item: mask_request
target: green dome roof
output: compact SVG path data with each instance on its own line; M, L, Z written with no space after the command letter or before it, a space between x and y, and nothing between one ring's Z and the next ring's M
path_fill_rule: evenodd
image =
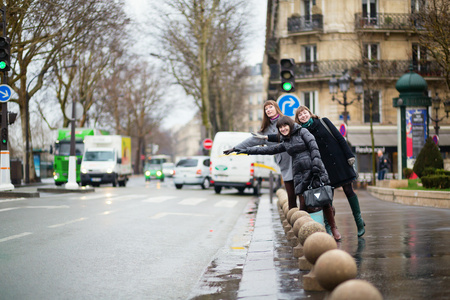
M410 72L405 74L399 78L397 82L395 87L399 93L422 93L426 92L428 88L426 82L424 78L418 74L412 71L412 67L410 67Z

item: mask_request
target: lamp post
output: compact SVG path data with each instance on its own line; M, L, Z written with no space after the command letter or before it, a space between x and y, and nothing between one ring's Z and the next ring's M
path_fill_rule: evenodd
M339 104L344 106L343 119L345 124L347 125L348 118L348 114L347 107L355 102L353 101L360 101L361 97L363 93L363 82L359 74L358 75L354 82L356 98L348 102L347 96L347 92L349 89L351 81L351 78L347 71L344 71L343 75L337 80L334 74L333 75L329 82L329 90L333 101L337 101ZM335 96L338 92L338 86L343 95L343 99L342 101L336 98Z
M435 127L434 125L436 135L439 136L439 128L440 128L439 124L444 118L448 118L449 117L450 109L450 100L444 101L444 108L446 115L440 118L438 117L438 113L442 102L443 102L441 98L439 98L437 91L435 97L431 99L432 103L432 107L435 111L435 119L430 116L429 117L431 121L435 122Z

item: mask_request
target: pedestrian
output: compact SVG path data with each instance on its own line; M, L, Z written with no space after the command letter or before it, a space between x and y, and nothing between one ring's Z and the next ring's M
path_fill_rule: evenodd
M380 150L378 150L378 180L384 180L385 176L386 173L389 172L390 168L390 161L387 155L384 155L382 151Z
M262 154L267 154L288 153L292 158L292 165L295 188L296 195L301 196L311 183L312 188L320 187L321 182L329 185L329 177L321 158L319 148L313 135L308 130L297 124L289 116L283 116L277 122L277 126L281 143L265 147L248 147L237 152L253 155ZM332 235L336 241L340 240L341 236L337 229L331 204L323 207L324 216L331 228ZM305 208L301 202L301 210Z
M294 120L304 128L308 129L311 134L315 137L320 153L323 162L330 178L330 185L335 188L342 187L345 194L350 205L355 222L357 226L357 234L359 238L365 233L365 224L361 216L360 207L358 197L354 191L351 183L357 178L356 172L353 166L355 162L355 157L346 141L330 120L327 118L320 118L311 112L307 106L300 106L296 111Z
M292 170L292 159L290 155L286 153L280 153L275 155L275 160L280 169L286 192L287 192L289 209L297 207ZM283 114L277 103L272 100L267 100L263 105L264 114L260 130L258 133L263 135L276 134L277 130L276 123ZM249 147L265 144L268 145L278 144L278 141L274 142L269 142L253 136L245 140L232 148L233 149L225 150L223 153L228 155L233 152L237 152L241 149L245 149Z

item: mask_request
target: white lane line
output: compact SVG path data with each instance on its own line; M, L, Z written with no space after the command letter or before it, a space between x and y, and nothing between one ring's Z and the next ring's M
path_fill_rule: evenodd
M160 196L158 197L154 197L143 200L142 201L142 202L155 203L159 203L176 198L177 197L171 196Z
M193 206L198 204L207 200L208 199L202 198L187 198L179 202L178 203L178 204L183 205L191 205Z
M225 207L230 208L234 207L237 203L239 201L235 200L222 200L218 202L213 206L218 207Z
M11 202L18 201L22 201L27 199L25 198L21 197L23 198L16 198L6 199L0 200L0 203Z
M156 214L153 216L149 218L154 219L159 219L170 215L183 216L197 216L195 217L209 216L204 214L200 214L182 213L175 213L163 212L161 213Z
M64 223L56 224L48 226L48 228L55 228L60 227L71 224L82 221L86 220L87 218L82 217L82 218L77 219L69 221Z
M104 195L99 195L87 196L83 196L78 199L82 200L91 200L105 198L109 197L107 196L103 194Z
M117 210L112 210L108 211L105 211L97 215L109 215L113 213L117 212Z
M0 243L3 242L9 241L10 240L19 238L32 234L31 232L25 232L15 235L0 239Z
M18 209L21 207L14 207L10 208L0 209L0 212L8 211Z

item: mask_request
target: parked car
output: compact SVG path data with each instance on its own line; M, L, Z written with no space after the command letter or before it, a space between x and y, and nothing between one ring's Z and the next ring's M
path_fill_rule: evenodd
M164 180L165 176L162 170L162 165L160 164L146 164L144 167L144 169L145 181L149 181L152 179L157 179L161 181L162 183Z
M200 185L204 189L208 189L210 186L210 173L209 175L210 157L208 156L194 156L181 159L177 162L175 169L175 173L173 179L176 189L181 189L185 185Z
M175 164L170 162L167 162L162 164L162 170L163 174L167 177L173 177L173 176L175 172Z

